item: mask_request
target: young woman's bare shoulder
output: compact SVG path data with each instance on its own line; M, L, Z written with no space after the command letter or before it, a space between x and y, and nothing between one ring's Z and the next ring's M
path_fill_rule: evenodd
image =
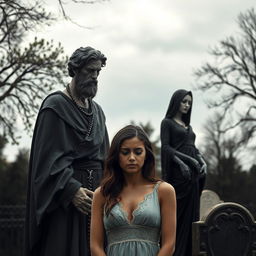
M166 182L162 182L159 184L158 193L161 199L161 197L171 196L175 195L175 191L172 185Z

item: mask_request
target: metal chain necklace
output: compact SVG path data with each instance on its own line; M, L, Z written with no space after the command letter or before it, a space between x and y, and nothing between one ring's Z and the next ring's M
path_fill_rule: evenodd
M85 114L85 115L89 117L89 125L86 135L86 137L89 137L90 134L93 126L94 121L93 108L92 103L88 98L89 108L91 107L91 112L88 113L84 108L78 105L78 104L72 95L69 85L67 85L66 88L68 94L73 102L81 112Z
M68 95L69 95L71 99L75 104L81 112L82 112L86 115L88 116L92 115L92 105L90 101L90 99L88 99L89 108L90 110L90 104L91 106L91 112L88 112L84 109L86 108L81 107L74 98L71 92L69 85L67 85L66 90L67 88Z

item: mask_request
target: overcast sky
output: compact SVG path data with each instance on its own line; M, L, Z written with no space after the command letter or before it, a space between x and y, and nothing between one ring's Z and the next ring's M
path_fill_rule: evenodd
M82 28L67 21L61 20L54 25L40 29L36 34L40 38L53 39L56 43L61 42L67 55L70 56L74 50L81 46L91 46L101 51L108 58L106 67L102 69L99 79L99 87L98 94L95 99L102 107L106 116L110 139L121 128L132 120L145 123L149 121L155 129L154 138L160 134L160 123L164 116L171 96L174 91L181 88L192 90L194 94L194 101L191 124L197 136L197 146L203 139L203 126L209 113L204 100L205 95L193 90L192 85L196 83L193 71L198 68L206 61L211 60L208 53L209 47L216 45L222 39L239 31L236 20L239 13L256 6L255 0L134 0L111 0L103 3L88 5L69 4L65 7L68 15L79 24L89 27L89 29ZM47 0L47 9L58 13L57 0ZM24 134L20 147L28 147L31 142L31 138ZM18 148L8 146L5 152L10 155ZM32 38L35 34L30 34L28 40Z

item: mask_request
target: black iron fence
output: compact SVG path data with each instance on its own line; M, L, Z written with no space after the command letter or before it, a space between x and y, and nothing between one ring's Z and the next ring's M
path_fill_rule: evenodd
M24 227L25 209L24 205L17 206L11 205L0 205L0 256L22 256L23 251L24 235Z

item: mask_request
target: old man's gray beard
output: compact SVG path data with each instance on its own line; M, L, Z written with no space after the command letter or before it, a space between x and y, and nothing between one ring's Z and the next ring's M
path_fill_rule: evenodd
M77 96L77 98L81 99L90 98L94 98L96 96L98 87L97 85L97 81L89 81L82 84L78 84L78 86L75 86L75 93Z

